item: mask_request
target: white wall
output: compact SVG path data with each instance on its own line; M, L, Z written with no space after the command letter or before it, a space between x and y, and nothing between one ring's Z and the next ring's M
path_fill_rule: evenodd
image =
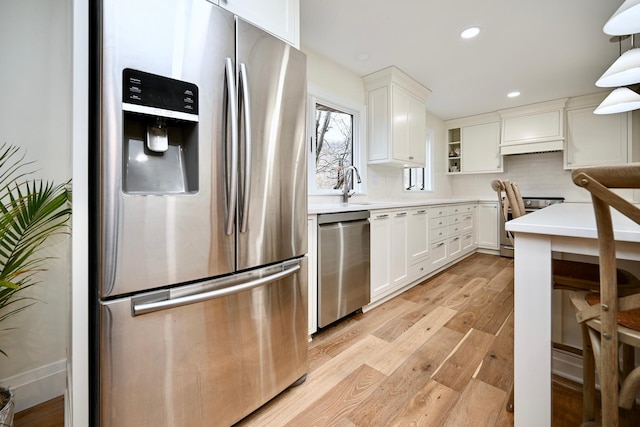
M27 151L27 158L37 162L37 176L60 183L71 179L71 11L71 0L23 0L19 1L1 0L0 5L0 117L0 142L21 146ZM38 300L35 305L14 317L0 327L16 326L16 330L0 332L0 346L10 357L0 356L0 384L16 388L17 411L64 393L66 347L68 334L67 301L70 286L70 241L68 237L59 239L45 253L58 258L49 263L48 270L39 276L42 283L29 290L31 295Z
M433 156L434 160L434 191L421 193L403 191L402 174L402 168L375 165L367 167L366 176L367 194L362 196L354 196L354 199L368 200L433 199L440 199L452 197L449 179L445 172L445 161L438 161L445 158L444 152L445 146L445 126L443 121L427 112L427 126L433 130L435 138ZM307 48L303 44L302 49L307 55L307 69L308 83L311 87L361 105L366 105L366 97L362 77ZM340 202L340 196L310 196L310 203L319 203ZM366 136L362 142L366 145Z

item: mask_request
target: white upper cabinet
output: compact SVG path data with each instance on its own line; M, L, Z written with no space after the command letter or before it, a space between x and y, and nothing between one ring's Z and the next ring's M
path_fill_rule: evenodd
M447 170L449 174L464 173L494 173L503 171L502 158L500 151L500 133L501 129L499 116L494 113L453 120L446 123L448 129L447 164Z
M616 114L598 115L592 113L609 92L578 97L570 100L567 106L567 137L564 155L564 169L571 169L586 166L592 166L608 164L623 164L634 161L634 157L639 154L638 143L640 134L638 119L640 115L629 112Z
M395 67L390 67L363 77L367 94L368 118L367 122L368 130L368 156L370 164L382 164L401 167L424 167L426 158L426 118L425 101L430 92L429 90Z
M295 47L299 49L299 42L300 4L299 0L266 0L261 1L253 0L214 0L215 3L246 20L286 41Z

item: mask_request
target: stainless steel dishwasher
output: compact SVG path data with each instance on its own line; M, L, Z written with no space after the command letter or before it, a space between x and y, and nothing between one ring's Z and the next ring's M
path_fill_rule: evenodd
M368 211L356 211L318 215L318 326L323 327L359 309L370 302L370 227Z

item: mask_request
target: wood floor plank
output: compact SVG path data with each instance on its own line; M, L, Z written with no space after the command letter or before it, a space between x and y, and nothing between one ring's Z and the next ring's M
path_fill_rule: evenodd
M488 288L497 291L501 291L508 287L513 288L513 280L514 274L513 270L513 266L511 263L497 273L494 277L490 279L487 285Z
M472 296L460 310L445 326L463 333L467 333L470 329L474 328L476 323L486 316L491 314L488 313L493 302L500 293L484 288L482 289L477 289Z
M443 306L456 310L460 310L467 306L473 299L477 292L482 291L486 287L488 280L484 278L472 278L470 279L463 276L463 278L466 282L461 288L444 301Z
M406 319L402 318L394 318L385 323L385 324L372 333L375 336L388 342L392 342L393 341L415 324L415 323Z
M501 291L476 320L473 325L474 328L491 334L496 335L513 309L514 304L513 300L514 296L512 289L506 288Z
M432 377L435 380L449 387L458 392L462 392L480 365L486 353L495 339L495 336L484 332L472 329L464 338L460 344Z
M428 341L422 341L422 345L402 364L366 399L355 409L349 419L359 426L387 426L403 409L408 401L412 399L429 381L432 374L463 337L460 333L441 327Z
M390 344L390 351L373 354L367 359L367 363L384 374L389 375L392 373L419 349L425 342L430 340L442 327L446 323L457 313L453 310L443 307L440 306L416 323Z
M494 426L499 417L502 409L502 403L506 396L506 392L503 391L476 379L472 379L465 388L460 398L445 421L443 427L478 426Z
M300 402L304 402L306 406L315 402L364 363L369 355L384 351L389 344L371 335L367 335L326 363L309 372L306 380L302 385L290 389L280 395L239 423L238 426L265 426L270 425L275 426L284 425L297 415L301 409Z
M514 334L513 311L512 311L493 343L488 350L483 360L482 365L475 378L508 392L513 382L513 342Z
M380 306L375 308L358 319L349 323L346 327L342 327L338 324L324 331L311 341L310 349L314 352L318 352L325 353L333 357L343 351L363 337L371 333L381 327L389 320L399 317L404 313L411 310L415 307L416 303L400 298L396 298Z
M455 285L456 279L459 283L458 288L464 285L463 279L461 279L459 275L454 274L449 271L445 271L418 285L403 293L400 297L420 304L423 304L431 302L437 303L438 300L434 298L439 295L440 299L449 294Z
M414 426L441 426L461 394L435 381L430 380L423 389L418 392L398 414L389 426L395 427Z
M285 426L291 427L298 426L334 426L344 423L353 424L348 420L348 416L356 406L369 396L381 382L388 378L383 374L367 365L363 364L319 399L319 403L310 405L303 410Z

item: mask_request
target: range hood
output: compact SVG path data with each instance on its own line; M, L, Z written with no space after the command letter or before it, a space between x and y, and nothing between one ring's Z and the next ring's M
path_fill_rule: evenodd
M499 111L502 121L501 141L500 146L501 155L507 155L533 153L564 150L564 109L567 98Z

